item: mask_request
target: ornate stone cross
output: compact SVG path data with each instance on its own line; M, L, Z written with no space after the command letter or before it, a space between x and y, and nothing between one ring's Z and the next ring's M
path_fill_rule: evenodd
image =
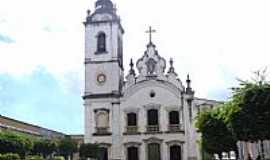
M150 45L152 42L152 33L155 33L157 31L151 28L153 27L149 26L149 30L146 31L146 33L149 33L149 39Z

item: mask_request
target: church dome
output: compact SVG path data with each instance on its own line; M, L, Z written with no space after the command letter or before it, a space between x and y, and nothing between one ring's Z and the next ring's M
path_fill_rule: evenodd
M85 25L93 22L99 22L112 21L116 22L120 24L120 20L119 16L117 16L116 12L116 8L112 2L111 0L97 0L95 4L95 9L93 13L90 12L90 10L88 10L86 20L86 22L84 22ZM121 28L123 31L122 27Z

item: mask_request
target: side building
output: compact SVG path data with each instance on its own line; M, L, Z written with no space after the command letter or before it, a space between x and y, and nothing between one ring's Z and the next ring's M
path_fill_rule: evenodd
M0 131L2 131L6 130L20 133L33 136L42 138L55 139L55 138L57 139L62 138L66 136L66 134L60 132L45 128L35 125L21 121L8 117L1 115L0 116Z
M75 135L71 135L60 132L42 127L32 124L21 121L8 117L1 115L0 116L0 132L3 131L10 131L15 133L22 134L28 136L39 138L52 139L60 139L65 137L66 136L70 136L70 138L78 144L78 147L82 144L84 139L84 135L80 134ZM79 160L79 153L75 153L73 156L73 160Z

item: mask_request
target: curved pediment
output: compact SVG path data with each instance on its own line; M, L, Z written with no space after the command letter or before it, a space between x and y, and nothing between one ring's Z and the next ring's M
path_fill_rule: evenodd
M179 98L184 90L183 89L183 88L176 87L175 85L171 83L166 81L150 80L146 80L135 84L127 88L123 91L123 97L126 98L127 98L133 95L138 93L141 90L148 90L146 91L151 97L151 92L161 92L161 91L165 93L169 93L175 97Z

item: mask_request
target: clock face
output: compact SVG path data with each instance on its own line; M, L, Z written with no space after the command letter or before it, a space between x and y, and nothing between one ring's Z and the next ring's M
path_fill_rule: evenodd
M106 82L106 78L105 74L98 74L97 78L97 82L100 84L104 84Z

